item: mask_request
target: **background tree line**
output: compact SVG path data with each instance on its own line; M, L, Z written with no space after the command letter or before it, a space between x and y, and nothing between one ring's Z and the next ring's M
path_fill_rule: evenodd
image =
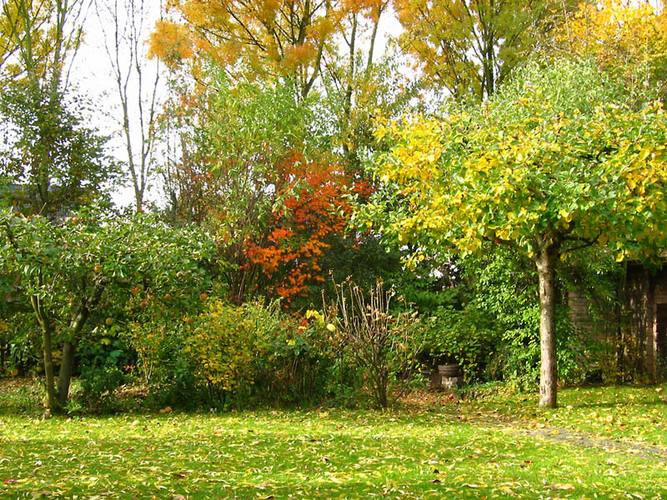
M4 142L0 156L2 291L4 298L0 328L1 370L8 373L44 372L48 408L53 411L89 401L94 408L112 400L116 387L140 379L159 404L185 404L186 393L223 405L265 400L300 402L321 398L352 401L360 394L382 394L372 381L403 388L425 367L444 361L460 362L469 381L504 380L526 389L540 381L542 406L555 406L557 381L610 380L622 373L605 345L572 328L564 295L574 286L591 291L605 314L618 305L613 292L623 273L616 262L632 259L656 263L665 243L666 118L664 113L667 17L663 3L480 0L470 1L381 0L177 1L162 9L154 27L148 24L149 9L142 0L7 0L0 24L0 109ZM94 125L95 104L76 85L77 52L85 38L84 19L94 14L107 21L103 37L114 85L122 153L112 155L109 140ZM392 321L370 323L364 337L335 305L349 279L375 298L394 293L404 298L385 311ZM133 209L113 206L112 193L124 184L132 187ZM403 32L382 51L378 48L387 25L400 21ZM146 196L151 183L162 186L164 203L152 205ZM70 380L80 374L79 396L71 401ZM362 345L375 355L361 357Z

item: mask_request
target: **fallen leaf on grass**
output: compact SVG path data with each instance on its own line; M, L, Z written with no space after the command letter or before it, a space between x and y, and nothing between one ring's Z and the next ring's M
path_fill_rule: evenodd
M553 489L564 491L571 491L575 489L575 486L570 484L554 484L550 487Z

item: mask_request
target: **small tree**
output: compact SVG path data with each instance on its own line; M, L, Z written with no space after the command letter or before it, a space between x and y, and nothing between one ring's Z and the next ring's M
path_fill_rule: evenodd
M0 213L0 271L14 277L18 292L29 303L41 330L43 358L46 383L47 411L59 411L67 403L77 344L81 337L94 323L105 319L104 311L127 300L131 293L130 289L139 284L164 293L181 294L201 283L203 277L198 262L207 255L210 245L206 237L191 231L177 231L146 217L126 219L89 212L79 213L58 224L40 216L26 218L5 210ZM58 344L62 350L57 386L55 380L53 352Z
M14 184L21 185L21 207L23 211L51 216L68 209L85 204L98 197L108 181L113 179L115 167L105 150L105 139L93 128L87 125L81 111L82 103L80 99L74 100L69 77L82 37L82 28L88 4L87 0L48 0L37 2L30 0L6 0L0 8L0 109L4 147L0 151L0 177L8 176Z
M396 124L388 131L396 142L392 151L380 162L378 174L392 188L403 209L395 212L392 227L405 240L435 247L450 244L465 254L480 250L484 241L507 245L534 261L539 277L541 355L540 406L556 407L555 309L555 275L558 261L582 246L604 245L616 254L618 260L656 255L667 234L667 199L664 192L667 179L667 116L659 103L643 104L635 102L591 63L562 60L545 65L529 64L486 103L471 108L453 109L442 120L419 118L407 124Z

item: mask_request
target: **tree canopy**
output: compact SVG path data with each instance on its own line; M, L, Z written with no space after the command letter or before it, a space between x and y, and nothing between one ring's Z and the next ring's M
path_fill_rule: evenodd
M501 81L522 61L534 51L545 25L553 23L554 13L565 14L573 7L574 2L569 0L565 2L548 0L517 1L513 0L483 0L465 1L451 0L434 2L426 0L394 0L399 18L405 30L400 39L405 51L416 58L427 77L428 85L441 86L454 96L483 98L492 95Z
M0 271L11 279L12 295L28 304L40 328L46 380L47 408L53 412L63 408L68 398L76 349L83 336L108 317L107 312L116 309L136 293L131 291L148 289L151 294L172 294L175 305L179 303L177 297L187 296L194 288L197 295L206 285L200 266L211 254L211 241L193 230L175 230L148 217L123 218L90 210L74 213L60 222L54 222L42 216L25 217L4 209L0 214ZM53 351L62 347L57 392L55 385Z
M555 52L564 52L582 57L593 57L601 68L625 79L630 88L639 87L645 92L655 86L655 91L665 97L665 79L667 75L667 10L663 1L651 2L640 2L605 0L600 2L590 3L581 3L577 11L553 31Z
M393 184L406 209L396 218L393 229L400 233L403 241L417 240L428 245L452 245L462 253L477 252L485 241L506 244L531 257L553 287L553 274L557 261L581 245L606 244L621 259L654 255L665 244L667 205L664 188L667 177L667 116L659 102L640 103L623 94L622 88L590 63L556 60L548 66L532 63L521 69L489 102L474 107L450 108L441 119L418 117L408 123L394 123L385 132L393 135L395 146L379 164L378 174L384 182ZM546 389L544 379L542 404L555 405L555 385ZM553 317L542 328L542 335L553 335Z
M182 0L174 3L174 7L184 22L160 21L152 38L152 53L175 65L200 53L205 54L232 73L239 73L289 78L300 97L306 97L319 77L325 52L336 51L334 37L347 30L350 15L354 33L350 36L356 37L357 24L356 15L361 14L376 21L387 3L383 0L348 1L344 0L327 1L313 0L264 0L253 2L219 1L200 1Z

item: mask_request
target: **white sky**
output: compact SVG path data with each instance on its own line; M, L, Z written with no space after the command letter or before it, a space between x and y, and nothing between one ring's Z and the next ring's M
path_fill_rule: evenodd
M101 19L93 4L88 13L84 27L84 42L80 48L74 63L72 81L83 94L93 99L99 107L99 111L93 118L94 124L103 134L112 137L109 144L114 156L122 161L126 161L127 155L125 143L121 135L122 113L120 107L116 84L105 45L105 34L112 36L113 19L105 19L104 13ZM128 206L134 203L133 189L128 177L128 185L114 193L114 201L120 206ZM148 36L155 22L159 17L159 0L148 0L147 4L152 5L151 18L147 21L146 36ZM135 149L140 139L137 126L138 116L137 106L131 103L130 114L135 132L134 136ZM160 189L151 188L146 194L147 201L156 201L161 197ZM136 94L136 82L130 79L130 91ZM97 0L102 5L111 5L112 0ZM123 62L127 63L129 57L127 53ZM161 93L166 94L164 86Z

